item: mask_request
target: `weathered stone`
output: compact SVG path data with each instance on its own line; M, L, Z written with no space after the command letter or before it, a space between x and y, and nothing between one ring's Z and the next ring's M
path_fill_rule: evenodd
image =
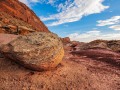
M61 40L56 34L50 33L39 32L35 32L25 36L20 36L16 39L6 45L3 46L1 50L1 51L5 57L9 58L17 62L25 67L29 68L29 69L41 71L44 70L49 70L57 66L62 60L64 53L63 46Z
M61 38L63 43L66 43L64 44L69 43L70 43L70 38L68 37L64 37L66 38Z
M75 47L80 44L79 43L78 41L77 41L71 41L71 45L72 43L71 47Z
M7 24L8 23L11 21L5 18L3 21L3 22Z
M0 58L3 58L3 56L0 52Z
M20 25L22 24L26 26L27 23L27 26L31 28L31 29L35 29L36 31L45 32L50 32L48 29L35 13L29 8L19 0L0 0L0 22L1 20L0 24L2 21L2 24L12 24L18 26L18 24ZM29 26L30 25L32 26Z
M18 35L6 34L0 34L0 47L5 44L7 44L14 40L18 37L20 37Z
M0 28L2 28L2 25L0 23Z

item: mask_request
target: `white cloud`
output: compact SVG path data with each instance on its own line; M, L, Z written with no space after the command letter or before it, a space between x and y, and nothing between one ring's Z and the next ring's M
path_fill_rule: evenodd
M114 16L109 19L105 20L101 20L97 21L98 23L97 27L98 26L104 26L116 24L120 23L120 16Z
M74 22L79 20L84 16L86 16L92 14L99 13L103 11L108 8L109 8L109 6L105 6L101 3L105 0L67 0L63 3L57 4L55 3L59 0L18 0L24 3L28 6L31 7L32 4L35 3L41 3L50 4L54 7L57 7L57 10L59 13L51 15L47 17L40 16L41 20L45 21L52 20L54 21L52 23L48 23L47 26L53 26L65 23Z
M27 0L18 0L21 2L27 5L28 7L29 5L29 1Z
M79 20L84 16L86 16L92 14L99 13L103 11L108 8L109 8L109 6L105 6L101 3L105 0L75 0L72 2L71 0L67 0L64 4L59 4L58 7L58 11L62 11L56 14L51 15L48 17L41 17L41 20L45 21L50 20L54 20L53 22L48 24L48 26L53 26L65 23L74 22Z
M96 21L98 22L97 26L109 26L110 29L116 30L120 30L120 16L114 16L109 19Z
M99 32L101 31L93 30L95 31L90 31L82 34L76 33L74 33L67 36L70 37L71 40L74 41L72 40L83 42L89 42L97 39L110 40L119 40L120 38L120 33L110 33L106 34Z
M114 25L112 26L108 27L115 30L120 30L120 25Z
M32 2L39 2L39 0L29 0Z
M18 0L21 2L25 4L30 7L32 7L30 6L34 3L44 3L53 5L56 1L57 0Z
M74 5L72 1L73 0L66 0L65 3L60 3L58 6L58 11L64 11L65 10L69 7L73 6Z
M25 4L30 7L31 7L31 4L40 2L42 0L18 0L21 2Z
M47 3L52 5L57 1L55 0L48 0L48 2Z

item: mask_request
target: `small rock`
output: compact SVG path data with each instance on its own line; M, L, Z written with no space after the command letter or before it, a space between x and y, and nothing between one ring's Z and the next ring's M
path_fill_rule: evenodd
M1 23L0 25L0 29L2 27Z
M64 37L66 38L61 38L62 42L65 43L70 43L70 38L68 37Z
M5 23L9 23L11 21L5 18L3 21Z
M45 70L49 70L55 67L61 62L64 55L63 45L62 44L61 40L56 34L50 33L38 32L34 32L36 33L32 33L25 36L20 36L16 39L12 41L6 45L3 46L1 50L1 51L5 57L9 58L17 62L27 68L34 70L41 71Z
M0 58L3 58L3 56L0 52Z
M72 43L71 47L75 47L80 44L79 43L78 41L77 41L71 41L71 45Z

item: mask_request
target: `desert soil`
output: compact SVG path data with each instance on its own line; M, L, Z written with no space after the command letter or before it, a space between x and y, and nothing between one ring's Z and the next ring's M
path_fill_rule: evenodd
M120 54L110 51L102 49L93 49L81 51L73 51L71 52L68 48L66 49L65 50L65 55L63 60L54 70L41 72L34 71L27 69L12 61L1 56L0 61L0 90L120 90Z

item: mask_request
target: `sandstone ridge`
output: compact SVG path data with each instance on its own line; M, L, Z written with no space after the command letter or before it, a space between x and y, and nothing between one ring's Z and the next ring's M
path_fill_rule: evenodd
M0 0L0 26L13 25L14 27L17 26L24 26L24 27L32 29L36 31L45 32L50 32L48 29L41 20L37 17L35 13L24 4L20 2L17 0ZM1 29L0 27L0 32L3 33L9 33L9 31L7 31L8 30L7 28L6 32L5 32L4 28ZM10 30L14 32L14 30L10 29ZM29 32L28 30L27 33ZM24 32L23 33L24 35Z

